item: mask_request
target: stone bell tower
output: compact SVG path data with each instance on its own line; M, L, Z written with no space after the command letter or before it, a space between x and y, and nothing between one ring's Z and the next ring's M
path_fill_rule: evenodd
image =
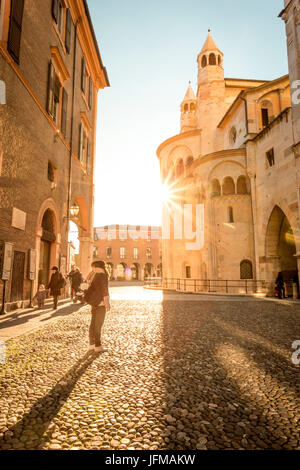
M197 108L197 99L195 95L190 82L189 81L189 85L183 101L181 104L181 133L183 133L197 128L198 123Z
M199 127L202 131L202 153L207 154L215 151L216 136L217 130L217 126L226 110L225 95L225 84L223 64L223 54L214 41L209 31L208 36L200 53L197 58L198 66L198 91L197 93L198 105Z

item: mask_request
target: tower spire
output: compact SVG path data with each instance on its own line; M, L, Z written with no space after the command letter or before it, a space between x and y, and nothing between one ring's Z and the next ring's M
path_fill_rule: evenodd
M196 114L197 106L197 99L196 97L190 81L183 101L181 104L181 132L186 132L197 128L197 112Z

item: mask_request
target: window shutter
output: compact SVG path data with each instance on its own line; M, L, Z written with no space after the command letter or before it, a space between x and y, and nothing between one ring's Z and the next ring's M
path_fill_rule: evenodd
M87 174L90 175L91 171L91 143L89 138L87 141L87 159L86 164Z
M52 116L54 115L54 89L55 75L55 71L52 63L50 60L49 65L48 85L48 90L47 109L48 113Z
M11 9L9 30L8 45L7 45L9 53L14 58L15 62L19 64L20 52L20 48L22 28L22 23L24 7L24 0L11 0Z
M86 92L86 69L85 60L86 59L82 58L82 63L81 80L81 88L84 93Z
M93 82L91 76L89 79L89 107L91 110L93 103Z
M59 9L59 4L58 0L53 0L52 3L52 15L54 19L56 22L57 23L58 23Z
M55 74L54 87L54 95L56 102L59 102L60 95L60 91L61 85L59 81L57 76Z
M83 140L84 140L83 126L84 125L80 124L79 129L79 159L81 163L83 159L83 144L84 144Z
M65 46L68 53L70 53L71 45L71 35L72 23L72 19L71 14L69 9L67 9L66 18L66 29L65 42Z
M61 131L64 137L66 137L67 123L67 113L68 99L68 95L65 89L63 89L62 106L61 128Z

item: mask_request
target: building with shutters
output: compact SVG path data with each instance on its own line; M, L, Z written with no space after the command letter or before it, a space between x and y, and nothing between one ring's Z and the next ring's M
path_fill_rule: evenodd
M224 56L209 32L206 40L197 58L198 77L196 94L190 84L180 108L181 124L180 133L168 139L159 146L157 153L160 163L162 181L168 187L169 197L162 226L171 219L171 239L163 239L163 270L165 278L190 279L202 279L202 289L210 289L210 281L239 281L231 292L240 292L239 288L245 280L267 281L269 293L274 293L274 282L279 271L283 272L286 282L290 285L300 271L299 174L296 170L299 158L295 148L293 126L291 102L290 81L288 75L270 81L230 78L224 76ZM193 204L193 230L196 230L196 205L204 205L204 243L201 248L187 249L187 243L191 241L185 238L183 228L174 223L174 208L182 212L185 204ZM295 33L292 18L288 27L290 36ZM225 287L226 283L214 282L214 291L220 286ZM184 235L180 238L173 235L178 228ZM291 54L291 68L297 54Z
M5 104L0 103L0 241L13 243L10 279L7 283L6 300L9 308L19 306L30 297L31 282L28 277L34 277L33 289L40 282L47 283L52 265L58 265L64 274L67 270L69 246L68 239L71 220L77 225L80 244L78 262L84 275L88 273L92 259L93 235L94 168L95 158L97 106L98 91L109 86L108 76L102 61L86 0L0 0L0 79L2 94L5 87ZM0 281L0 297L2 285Z
M113 226L99 227L94 229L94 249L93 254L94 260L104 260L107 264L111 279L118 280L142 281L146 278L153 277L162 277L161 227L148 227L124 225L115 225Z

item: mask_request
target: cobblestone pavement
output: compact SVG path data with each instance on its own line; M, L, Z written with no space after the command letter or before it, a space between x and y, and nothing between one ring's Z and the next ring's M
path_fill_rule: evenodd
M299 304L277 302L236 300L216 301L212 299L197 301L162 300L113 300L113 309L105 321L104 342L109 351L101 356L85 356L90 316L88 306L46 324L31 333L7 341L7 365L0 365L0 449L161 449L198 450L216 449L300 449L299 405L300 387L300 367L292 363L292 342L300 339Z

